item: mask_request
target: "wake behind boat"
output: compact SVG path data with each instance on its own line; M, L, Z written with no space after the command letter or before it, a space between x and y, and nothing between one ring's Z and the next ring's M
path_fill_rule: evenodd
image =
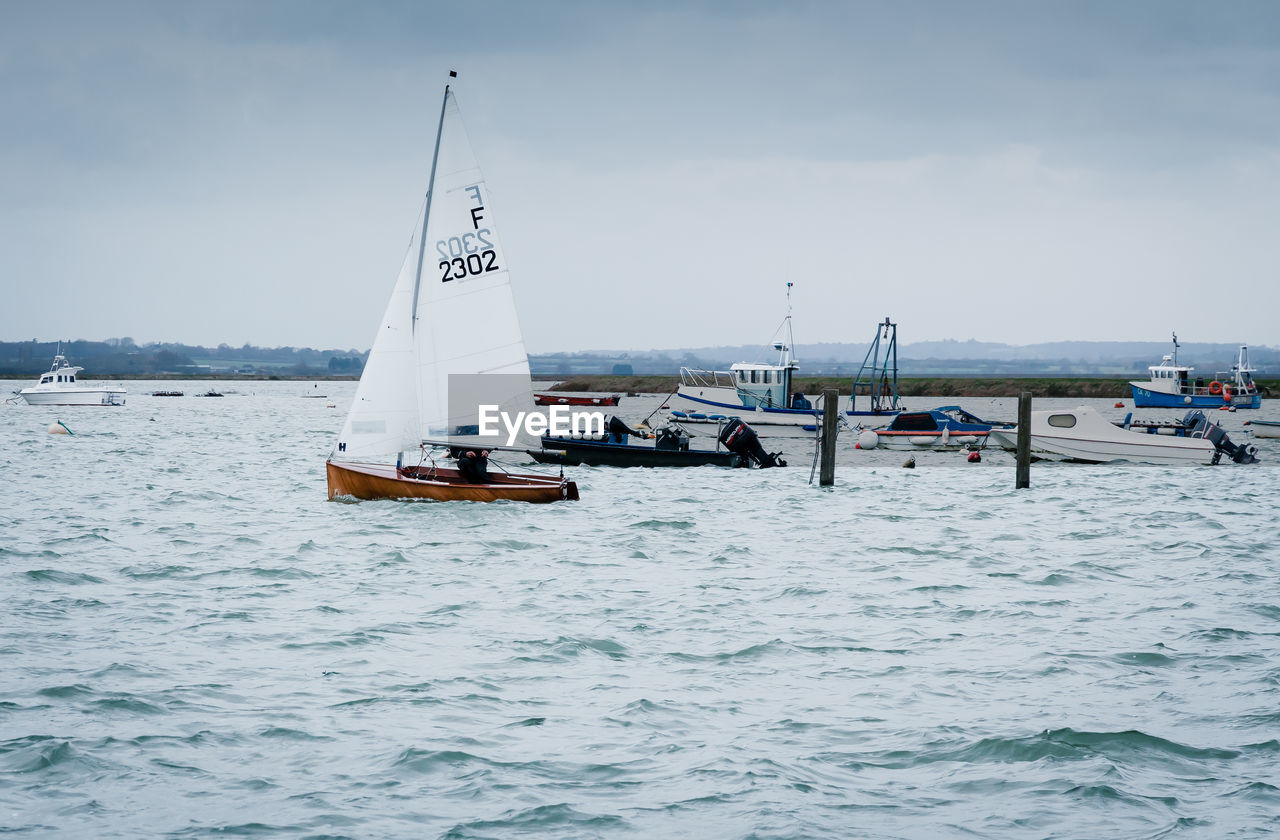
M485 393L484 404L532 407L530 371L511 289L507 262L497 234L489 193L469 144L454 95L446 85L425 199L415 232L360 379L352 406L326 468L329 498L552 502L579 498L575 482L556 477L491 472L487 449L450 448L458 468L438 466L429 447L451 446L474 432L477 417L450 406L451 377L465 376ZM406 465L404 454L411 453L417 465Z
M120 406L125 404L126 388L113 383L93 384L77 379L82 367L70 365L59 347L50 371L42 375L36 385L20 390L19 395L28 405L85 406Z

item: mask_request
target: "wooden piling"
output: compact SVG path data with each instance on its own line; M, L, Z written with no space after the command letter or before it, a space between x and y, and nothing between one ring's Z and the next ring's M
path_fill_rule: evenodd
M1031 392L1020 392L1018 404L1016 467L1016 480L1015 489L1030 488L1030 445L1031 431L1030 424L1032 397Z
M835 448L837 433L837 424L839 417L839 400L838 391L834 389L825 389L823 393L822 402L823 406L820 448L820 471L819 486L830 486L834 484L835 464Z

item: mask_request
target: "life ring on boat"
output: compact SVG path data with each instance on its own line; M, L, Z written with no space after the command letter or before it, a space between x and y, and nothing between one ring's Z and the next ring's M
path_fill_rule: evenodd
M1223 385L1219 380L1214 380L1209 385L1209 390L1210 394L1217 395L1221 394L1223 390Z

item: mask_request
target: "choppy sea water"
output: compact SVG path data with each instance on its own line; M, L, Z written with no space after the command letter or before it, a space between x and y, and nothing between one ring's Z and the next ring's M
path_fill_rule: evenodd
M793 466L771 471L573 469L583 501L548 506L325 501L324 465L354 385L321 382L338 407L303 397L310 383L241 383L224 399L146 397L153 383L133 383L124 409L0 407L0 461L6 488L0 512L0 833L16 837L879 838L1272 837L1280 823L1280 441L1257 441L1264 464L1173 467L1034 464L1031 490L1014 491L1013 459L990 451L975 465L953 454L920 454L916 470L902 470L903 453L854 451L854 435L842 437L835 488L808 487L812 442L782 440ZM979 415L1013 416L1012 401L958 400ZM1280 416L1276 400L1259 412L1221 414L1234 438L1247 418ZM624 400L619 413L635 421L657 400ZM75 436L45 433L60 418Z

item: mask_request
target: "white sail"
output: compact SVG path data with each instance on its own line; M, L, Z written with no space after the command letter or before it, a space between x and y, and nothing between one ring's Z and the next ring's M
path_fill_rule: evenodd
M452 92L446 89L427 197L335 451L349 458L369 458L417 450L422 442L463 441L462 431L477 424L476 402L498 405L504 412L528 411L533 405L529 368L506 265L486 187L473 154ZM465 394L450 411L450 375L470 375ZM527 447L532 441L521 435L520 444ZM506 374L488 378L477 374Z
M418 401L413 388L416 355L412 318L413 295L417 271L422 212L414 234L363 371L352 405L335 451L349 458L368 458L417 449L419 445Z
M478 422L474 402L467 399L449 409L449 375L508 374L484 380L486 402L517 410L533 408L528 361L512 292L509 273L487 187L472 152L455 99L448 91L444 106L417 291L416 325L418 410L422 440L440 440Z

